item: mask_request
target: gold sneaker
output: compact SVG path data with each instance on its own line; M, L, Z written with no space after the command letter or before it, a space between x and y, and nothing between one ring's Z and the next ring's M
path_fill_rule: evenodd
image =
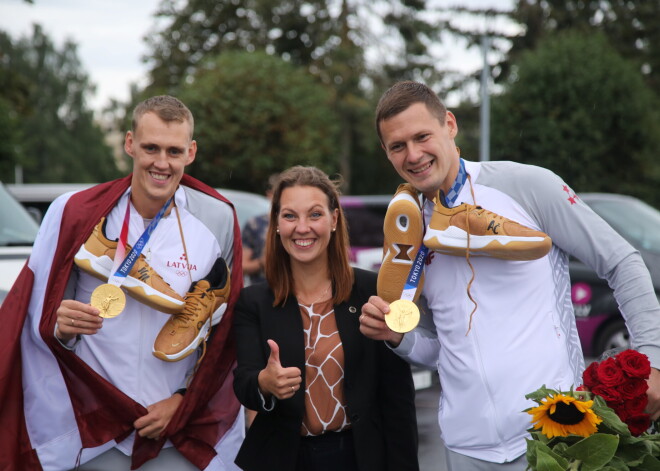
M543 257L550 251L552 244L551 238L545 233L529 228L507 218L477 206L464 203L454 208L447 208L437 202L434 208L433 214L424 238L424 244L432 250L442 253L459 256L466 256L469 250L469 255L490 257L509 260L534 260Z
M147 262L145 258L141 253L122 285L128 294L140 302L156 310L170 314L180 312L184 306L184 300ZM106 219L104 216L94 228L93 232L74 257L75 264L85 272L103 281L107 281L110 277L118 242L110 240L105 236ZM132 248L127 244L126 253Z
M383 225L384 235L383 260L378 273L377 284L377 292L378 296L390 303L400 298L418 251L422 244L423 234L423 222L418 192L409 184L400 184L387 209ZM424 279L424 270L420 270L420 279L415 297L415 301L421 293Z
M154 356L164 361L172 362L181 360L194 352L201 343L207 339L212 325L216 325L220 320L226 309L230 290L230 275L229 270L224 259L218 258L210 272L205 278L193 283L189 291L185 296L185 305L182 312L171 316L160 331L154 343L152 351Z

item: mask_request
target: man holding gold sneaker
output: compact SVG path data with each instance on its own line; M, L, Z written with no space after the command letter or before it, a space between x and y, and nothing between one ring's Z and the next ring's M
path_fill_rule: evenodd
M197 148L193 137L193 117L187 107L173 96L156 96L142 102L134 109L132 129L126 133L125 150L133 160L132 175L55 199L45 217L29 261L2 306L0 314L8 324L2 342L16 354L3 356L0 365L2 403L14 402L14 407L3 407L0 417L4 430L0 453L0 469L89 470L149 469L166 470L237 470L233 462L244 435L243 415L231 388L235 354L229 335L233 305L242 284L240 235L232 204L208 186L184 174L185 167L194 161Z
M400 81L383 94L376 109L376 126L382 147L396 171L407 183L400 186L388 209L385 225L385 255L378 282L378 294L362 307L361 332L371 338L387 341L396 353L408 361L438 370L442 390L438 417L449 470L526 470L526 439L531 423L523 410L531 406L524 396L544 385L562 390L581 384L584 362L572 309L568 263L569 254L583 261L611 285L630 332L633 346L648 356L653 367L650 380L648 412L656 419L660 414L660 310L648 271L638 252L580 200L556 174L538 167L509 162L472 162L462 159L454 141L459 129L455 117L426 85ZM421 313L419 325L399 329L401 315L420 294L428 308Z

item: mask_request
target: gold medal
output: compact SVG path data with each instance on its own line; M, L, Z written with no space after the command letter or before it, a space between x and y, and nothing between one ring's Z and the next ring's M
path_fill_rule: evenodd
M419 309L416 304L408 300L399 299L390 304L390 312L385 315L385 321L389 328L395 332L402 333L407 333L416 327L419 321L420 317Z
M90 303L93 306L100 310L100 316L104 318L113 318L120 314L123 310L126 303L126 299L123 291L118 286L106 283L98 286L92 293Z

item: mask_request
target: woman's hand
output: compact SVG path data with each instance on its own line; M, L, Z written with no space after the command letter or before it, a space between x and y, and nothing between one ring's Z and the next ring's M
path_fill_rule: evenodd
M264 397L275 396L278 400L291 398L301 386L302 380L300 368L294 367L282 367L279 356L279 347L275 341L269 339L267 342L271 351L266 368L261 371L258 376L259 387Z

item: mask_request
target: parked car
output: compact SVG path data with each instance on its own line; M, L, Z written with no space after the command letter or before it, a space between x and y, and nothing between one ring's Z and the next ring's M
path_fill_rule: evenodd
M340 196L340 203L344 211L348 225L351 248L351 263L358 267L377 271L381 264L384 238L383 231L383 223L388 205L391 199L391 195L366 195L362 196Z
M13 198L4 185L0 183L0 305L13 284L28 258L38 230L38 225L22 205Z
M51 202L57 197L67 192L83 190L93 186L93 184L73 183L63 184L8 184L7 189L33 216L39 223L43 217ZM245 221L253 216L266 213L270 210L270 202L265 196L239 190L217 189L220 193L233 203L236 209L240 226L243 227Z
M579 333L585 355L593 357L599 356L603 351L613 348L630 346L629 334L613 294L606 281L602 280L591 270L577 260L571 260L569 267L572 285L572 298ZM583 193L578 196L639 251L649 271L657 294L660 287L660 211L636 198L624 195L599 193Z
M611 290L606 282L598 277L595 272L576 259L570 259L569 266L572 288L572 298L578 330L584 354L589 357L596 357L606 350L617 347L628 347L629 335ZM639 250L650 272L656 290L660 290L660 211L634 197L615 194L583 193L578 196L635 247ZM355 266L375 270L381 265L383 238L382 224L391 195L370 195L366 196L343 196L341 202L348 222L351 241L352 261Z
M11 287L20 270L29 256L34 239L38 230L38 226L52 201L57 197L67 192L83 190L94 185L73 183L74 184L10 184L0 187L0 245L0 303ZM265 196L238 190L218 189L219 192L233 203L236 209L238 221L241 228L250 217L269 212L270 208L270 202Z

